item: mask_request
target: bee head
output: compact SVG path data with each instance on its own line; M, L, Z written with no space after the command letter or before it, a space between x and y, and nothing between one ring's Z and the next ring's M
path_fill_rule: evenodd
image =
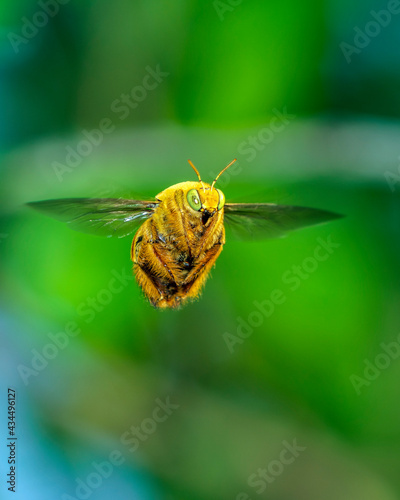
M223 207L225 203L225 197L221 190L214 188L215 183L222 173L230 167L237 159L234 159L220 172L214 180L211 185L204 183L201 179L199 172L190 160L187 160L198 176L199 182L201 186L200 189L190 189L187 194L187 199L190 206L192 208L203 213L203 219L206 218L206 220Z
M223 193L218 189L214 189L208 184L201 183L198 189L193 188L188 191L186 196L190 207L194 210L206 214L210 217L217 211L223 207L225 203L225 198Z

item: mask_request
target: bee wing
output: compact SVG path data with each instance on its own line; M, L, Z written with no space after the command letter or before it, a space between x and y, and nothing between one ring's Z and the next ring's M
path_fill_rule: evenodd
M252 239L261 239L278 238L284 236L287 232L305 227L323 223L339 218L344 216L332 212L318 209L304 207L269 204L265 203L255 204L227 203L224 207L224 217L227 228L235 238L247 240Z
M143 221L151 216L158 202L152 201L131 200L112 198L71 198L69 199L47 200L27 203L27 205L59 221L66 222L71 229L86 233L109 237L123 237L135 231Z

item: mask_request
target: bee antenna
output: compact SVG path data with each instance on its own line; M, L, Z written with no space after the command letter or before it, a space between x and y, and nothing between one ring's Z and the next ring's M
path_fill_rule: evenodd
M203 191L205 191L205 188L202 180L201 179L200 175L198 171L190 159L188 161L189 163L196 173L200 182L202 185Z
M217 176L214 180L211 186L211 192L216 182L223 172L225 172L231 165L237 161L236 157L235 159L230 162Z

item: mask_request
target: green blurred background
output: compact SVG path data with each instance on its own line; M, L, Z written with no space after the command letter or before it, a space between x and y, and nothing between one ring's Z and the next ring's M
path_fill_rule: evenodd
M389 500L400 498L400 339L399 335L400 221L400 5L396 0L279 2L275 0L175 1L21 1L1 3L0 86L0 234L2 426L1 498L9 498L6 482L6 387L17 389L18 477L16 498L26 500L76 499L245 500L260 498L275 500ZM174 183L196 179L186 160L190 157L207 182L236 156L238 166L222 176L219 185L229 201L267 201L316 207L346 214L345 219L296 232L281 240L252 242L228 240L200 300L179 311L153 311L131 278L130 239L106 239L80 234L23 206L26 201L67 197L128 197L140 192L151 197ZM285 298L267 317L256 307L279 289ZM312 258L321 240L336 244L326 261L318 262ZM156 422L160 402L173 404ZM302 277L293 284L294 266L301 266ZM288 459L287 444L301 448ZM118 293L110 280L120 276ZM80 333L67 337L66 328Z

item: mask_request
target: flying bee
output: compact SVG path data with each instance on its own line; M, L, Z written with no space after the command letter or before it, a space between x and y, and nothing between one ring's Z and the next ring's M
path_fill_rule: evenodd
M264 203L226 203L223 192L214 187L220 175L234 163L236 158L222 170L210 185L202 181L199 172L189 159L190 164L199 179L195 182L188 181L176 184L157 194L153 201L149 201L109 198L75 198L30 202L28 205L58 220L65 222L74 230L110 237L122 237L135 232L131 248L131 258L136 279L143 292L153 306L157 308L177 308L198 297L225 243L225 223L231 227L233 234L243 239L280 237L288 231L329 221L342 216L331 212L312 208Z

